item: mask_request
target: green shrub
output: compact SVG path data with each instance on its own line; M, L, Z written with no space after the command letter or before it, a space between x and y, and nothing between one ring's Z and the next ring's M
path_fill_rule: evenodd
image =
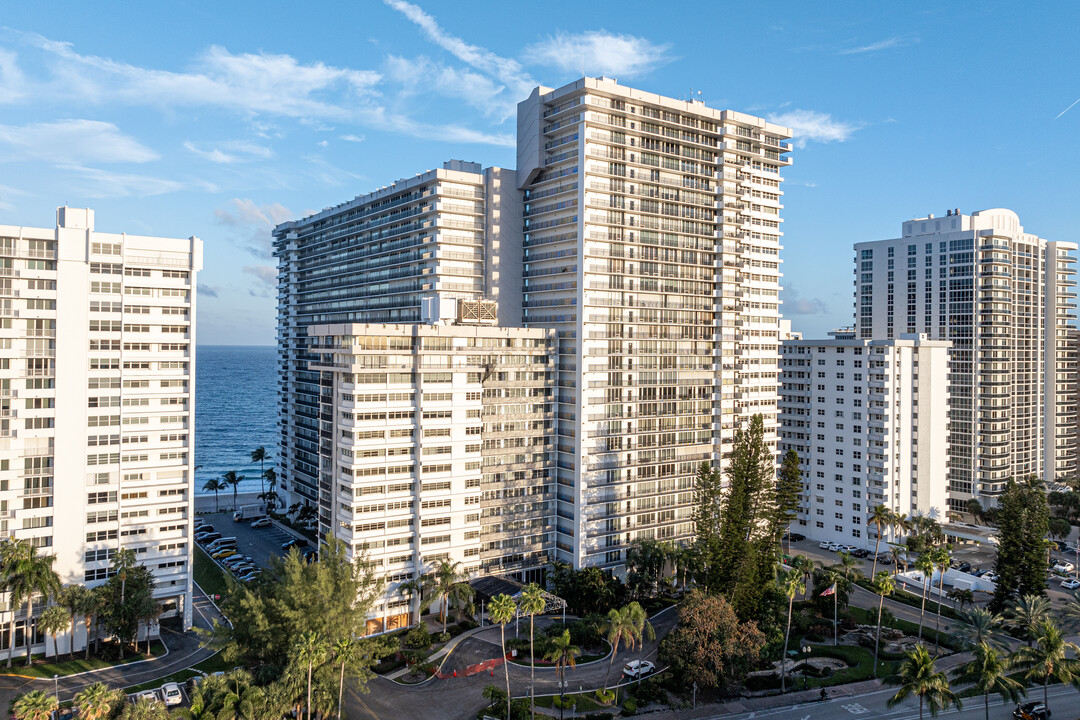
M612 702L615 697L615 691L607 689L597 689L595 692L597 699L602 703L606 704Z
M438 635L438 642L443 643L448 642L452 636L448 631L444 631Z
M623 703L622 708L624 715L633 715L637 712L638 706L636 701L632 698L629 698Z
M666 702L666 693L663 689L659 680L655 677L640 682L634 689L634 696L639 704L643 705L655 702Z
M405 647L417 649L426 648L432 644L432 637L425 623L422 623L406 632L403 642Z

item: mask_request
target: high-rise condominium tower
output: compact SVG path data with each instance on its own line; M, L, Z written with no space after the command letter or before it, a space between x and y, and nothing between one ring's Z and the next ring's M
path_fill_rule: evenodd
M608 79L586 78L557 89L538 87L518 108L518 182L524 193L524 321L527 327L551 327L559 333L557 556L577 566L617 566L625 561L625 549L636 539L680 540L691 537L693 479L702 460L724 466L736 430L758 412L764 416L768 442L775 447L777 422L779 252L781 248L781 172L788 164L790 130L755 117L631 89Z
M1049 241L1024 231L1016 214L1001 208L965 215L950 211L943 217L930 216L903 222L901 238L855 244L855 300L858 337L880 339L916 332L950 342L949 503L954 510L963 511L970 497L992 505L1008 478L1035 475L1048 482L1075 472L1076 372L1071 356L1069 331L1075 310L1073 243Z
M156 576L156 596L169 617L179 614L187 627L191 622L191 523L195 357L195 280L202 263L202 241L96 232L93 210L61 207L55 228L0 227L0 536L28 540L44 554L56 554L55 569L64 583L99 584L108 577L111 560L119 547L131 550ZM4 633L0 653L7 652L7 610L0 617ZM85 646L85 629L78 622L74 648ZM59 638L61 653L73 640L65 632ZM16 617L16 634L21 635L25 619ZM39 629L36 642L45 643Z
M315 356L308 352L308 326L338 323L406 323L448 321L467 316L507 326L520 326L521 245L520 202L514 171L497 168L481 169L480 164L448 161L443 168L419 174L298 221L283 223L274 230L275 254L278 259L278 322L280 437L277 471L291 499L316 505L319 500L319 374L306 366Z

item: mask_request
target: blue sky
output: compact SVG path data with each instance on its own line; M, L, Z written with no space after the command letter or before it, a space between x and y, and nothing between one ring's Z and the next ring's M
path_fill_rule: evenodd
M1077 3L854 3L455 2L364 1L347 3L5 3L0 30L0 224L51 226L57 204L95 207L98 229L170 236L199 235L206 243L206 267L200 279L199 343L271 345L274 341L273 265L267 232L274 223L333 205L453 157L513 167L514 106L536 84L559 86L585 72L677 98L700 93L708 105L758 114L797 128L795 163L785 176L785 314L809 337L851 320L851 243L896 236L903 220L932 212L1007 207L1017 211L1027 230L1052 239L1077 241L1080 104L1061 114L1080 97Z

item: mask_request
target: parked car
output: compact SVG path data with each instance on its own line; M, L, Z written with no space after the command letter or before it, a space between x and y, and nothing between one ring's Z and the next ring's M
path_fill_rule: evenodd
M789 532L787 535L789 542L800 542L805 540L806 536L802 534Z
M852 556L859 558L867 558L871 554L868 550L859 548L852 552Z
M195 522L194 530L196 533L201 532L211 532L215 530L214 526L207 522L203 521Z
M141 692L140 692L133 698L133 702L137 702L144 699L148 699L152 703L160 702L157 692L153 690L146 690Z
M1080 580L1073 578L1063 580L1060 584L1061 587L1066 589L1073 590L1080 588Z
M887 565L891 565L893 562L893 558L891 554L879 554L877 558L878 564Z
M291 538L282 544L281 549L286 551L293 547L297 547L305 545L305 541L298 538Z
M842 546L839 543L831 542L828 545L827 549L834 552L838 552Z
M208 544L222 537L220 533L214 532L202 532L195 535L195 540L201 544Z
M211 555L215 559L222 560L236 554L236 550L230 548L228 549L221 550Z
M313 548L307 548L303 550L302 555L305 561L309 562L318 561L318 553L317 549Z
M260 574L259 571L254 571L250 573L239 578L240 581L247 583L251 582L258 578Z
M845 552L850 554L855 552L858 548L852 545L841 545L837 552Z
M1013 713L1014 720L1047 720L1051 715L1051 711L1041 702L1035 701L1022 704L1018 704Z
M1073 572L1075 568L1074 564L1070 562L1066 561L1058 561L1053 567L1053 571L1061 573L1066 573Z
M998 576L992 571L988 571L982 575L982 578L995 583L998 581Z
M272 526L272 520L268 517L265 517L258 519L251 523L251 528L264 528Z
M970 571L972 567L971 563L964 561L966 562L961 562L957 569L961 572L966 573Z
M818 543L819 548L824 549L829 549L830 545L834 544L829 541L822 541Z
M180 705L183 700L183 696L177 683L170 682L162 686L161 691L164 698L164 702L168 706Z
M644 660L633 660L626 663L623 668L623 674L632 679L640 678L655 671L655 666L652 662Z

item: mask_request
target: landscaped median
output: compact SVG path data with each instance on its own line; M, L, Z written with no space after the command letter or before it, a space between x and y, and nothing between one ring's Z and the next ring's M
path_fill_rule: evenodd
M230 580L226 574L221 568L200 546L194 545L194 581L209 597L223 596L227 593Z

